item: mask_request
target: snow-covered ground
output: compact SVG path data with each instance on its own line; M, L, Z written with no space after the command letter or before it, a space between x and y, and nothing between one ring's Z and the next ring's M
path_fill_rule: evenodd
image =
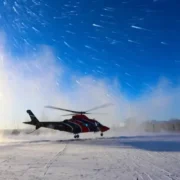
M68 179L77 180L81 179L90 180L111 180L115 179L122 180L180 180L180 135L174 134L175 135L170 134L131 136L118 136L114 137L110 136L101 138L92 134L87 137L83 136L82 139L77 140L73 139L71 134L69 137L61 137L62 134L57 134L53 135L20 135L10 140L9 137L3 141L1 141L0 148L0 179L3 180L41 180L64 180Z

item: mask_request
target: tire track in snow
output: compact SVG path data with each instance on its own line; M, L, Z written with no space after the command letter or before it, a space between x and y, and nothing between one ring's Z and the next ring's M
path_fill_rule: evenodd
M120 154L122 155L121 158L118 158L115 154L117 153L113 152L112 153L112 149L108 149L108 151L106 150L104 150L104 157L108 157L105 159L108 161L108 165L109 165L107 170L104 172L111 172L112 169L114 175L113 179L118 179L120 178L122 174L126 174L125 175L130 172L132 172L132 176L134 177L132 180L137 180L138 175L137 177L138 172L137 171L133 171L131 165L133 164L128 164L126 160L127 159L125 155L124 157L123 154L126 154L126 151L122 151ZM118 170L118 171L114 171L114 170ZM134 174L136 174L135 177L134 176ZM141 179L144 179L141 177L140 175ZM116 172L116 174L114 173Z
M65 144L64 148L60 151L54 156L53 156L45 166L44 169L45 167L45 173L44 171L43 177L45 177L48 171L52 165L55 160L56 160L61 154L62 156L67 148L68 144L69 143Z
M147 171L144 173L142 174L146 174L146 175L149 179L150 180L154 180L154 178L158 178L157 179L160 177L156 175L158 174L154 174L154 172L158 173L160 172L164 172L163 175L167 178L165 179L171 180L175 180L172 178L172 174L168 171L154 164L152 159L154 159L152 154L150 154L149 152L145 154L142 155L142 153L137 153L139 154L135 157L136 156L131 156L133 157L132 159L132 163L136 164L137 168L138 166L140 170L141 169L144 168L148 170L149 168L153 173L153 178L151 177L149 173L147 173ZM145 157L144 155L148 154L149 154L149 158L150 157L148 160L146 155ZM139 163L142 162L144 162L141 164L144 164L142 165L144 166L138 165L142 163ZM137 163L136 163L134 162L139 162L137 165ZM141 154L141 156L139 156L140 154Z
M41 168L45 169L45 170L42 176L38 177L39 176L34 176L34 178L39 179L44 179L49 169L52 165L55 160L61 155L63 155L65 151L67 148L68 143L66 144L65 145L62 150L58 151L58 153L57 153L44 165L40 167L32 167L32 166L31 164L27 164L30 166L28 167L22 172L21 176L27 175L26 174L29 170L34 169L40 168L41 170ZM36 160L36 165L37 163L39 164L38 160L37 162ZM40 157L42 158L45 156ZM41 162L40 164L42 164Z
M152 160L150 161L146 161L153 166L155 168L160 170L160 171L165 173L169 175L165 175L168 177L172 180L174 179L171 178L172 174L172 173L168 171L163 168L161 168L161 167L154 164ZM150 153L148 152L150 158L151 155L152 158L150 159L155 159L157 158L153 157L152 153ZM158 156L159 157L161 157L165 155L163 153L159 153ZM162 156L159 156L160 155Z
M166 175L166 180L174 180L170 177L169 176L169 172L155 165L151 161L149 162L147 162L146 158L146 154L145 152L141 153L140 152L139 150L133 150L135 153L132 154L131 150L126 149L117 154L121 154L123 156L115 156L116 153L114 152L108 151L104 151L105 155L103 156L108 158L107 159L109 162L109 169L118 169L117 168L121 169L121 173L126 174L126 173L132 176L134 180L152 180L159 179L159 177L155 174L152 172L156 172L157 168L159 172L164 172L165 177ZM151 158L152 159L153 159L153 155L150 154ZM118 166L114 168L113 167L113 165L114 165ZM117 179L119 178L117 173ZM149 169L151 170L149 174Z
M0 164L6 163L10 161L10 160L14 158L15 157L11 156L6 159L0 162Z

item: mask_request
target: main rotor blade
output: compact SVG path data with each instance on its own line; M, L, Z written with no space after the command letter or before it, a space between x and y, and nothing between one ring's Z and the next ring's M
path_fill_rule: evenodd
M87 112L88 112L102 108L112 105L114 104L110 103L106 103L108 104L104 104L100 106L95 107L86 111Z
M72 116L77 115L80 114L78 115L83 114L81 115L88 114L92 114L90 113L82 112L80 113L69 114L61 115L64 116Z
M87 113L90 114L94 114L97 115L95 114L100 115L104 115L109 113Z
M70 110L57 107L51 106L45 106L45 108L49 108L59 110L70 112L75 113L80 113L82 112Z
M110 103L106 103L108 104L104 104L100 106L95 107L86 111L77 111L66 109L53 106L45 106L45 108L47 108L59 110L65 111L73 113L74 114L69 114L66 116L70 115L81 114L91 114L89 113L88 112L102 108L112 105L114 104Z
M60 115L63 116L73 116L77 114L66 114L64 115Z
M104 115L109 113L85 113L82 115L87 114L94 114L97 115L95 114L100 115ZM70 116L79 115L75 113L73 114L66 114L61 116Z

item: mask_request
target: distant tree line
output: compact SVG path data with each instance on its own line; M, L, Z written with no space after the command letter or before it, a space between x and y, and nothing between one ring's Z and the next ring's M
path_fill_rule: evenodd
M153 120L141 122L139 122L133 119L127 119L125 125L125 129L133 129L137 130L140 129L147 132L158 132L162 131L175 132L180 132L180 119L171 119L167 121L159 121Z
M175 131L173 132L177 131L177 132L179 131L180 133L180 120L178 119L172 119L168 121L151 121L142 123L141 125L144 126L145 131L152 132L167 131L172 131L170 132Z

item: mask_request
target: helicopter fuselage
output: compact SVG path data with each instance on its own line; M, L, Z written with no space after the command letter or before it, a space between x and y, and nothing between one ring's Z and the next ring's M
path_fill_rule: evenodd
M109 130L109 127L103 125L96 120L95 119L91 119L84 115L73 115L71 119L67 119L63 121L58 122L42 122L38 120L32 112L33 111L27 110L27 112L29 115L31 119L31 121L29 122L23 122L26 124L32 125L36 126L36 129L38 129L41 127L48 128L56 130L63 131L75 134L91 132L100 132L102 133Z

